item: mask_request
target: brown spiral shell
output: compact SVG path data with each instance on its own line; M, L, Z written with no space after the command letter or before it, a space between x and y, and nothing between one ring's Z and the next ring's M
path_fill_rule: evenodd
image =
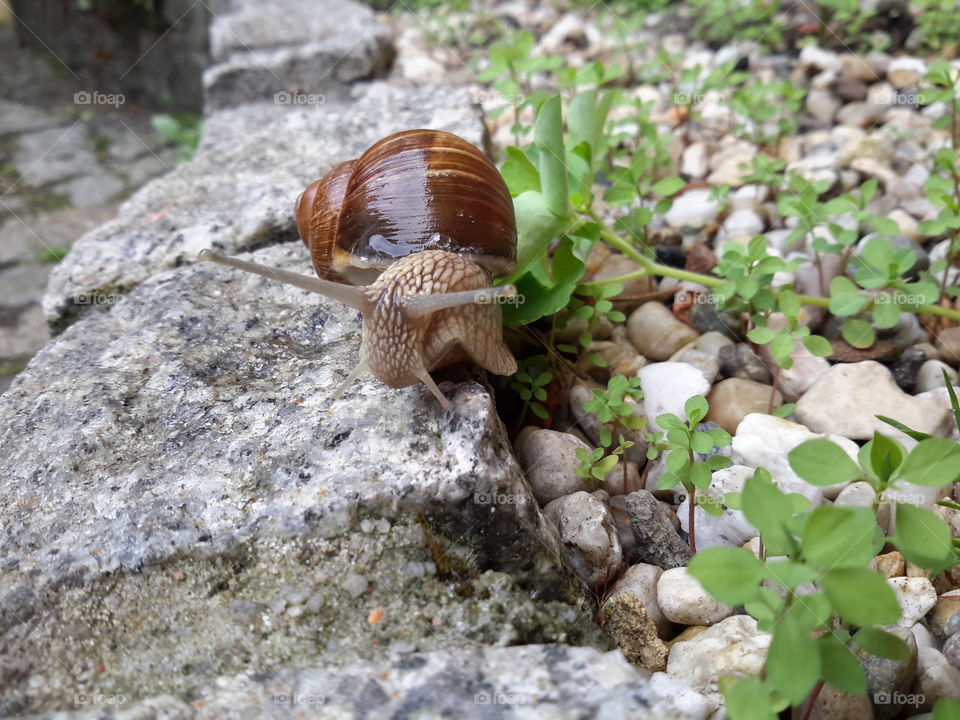
M299 233L310 251L314 268L320 277L361 285L371 283L384 269L401 257L428 249L439 249L467 256L494 275L506 275L515 267L517 234L512 199L501 176L489 159L472 144L448 132L421 129L400 132L378 141L355 160L341 163L303 192L295 204Z

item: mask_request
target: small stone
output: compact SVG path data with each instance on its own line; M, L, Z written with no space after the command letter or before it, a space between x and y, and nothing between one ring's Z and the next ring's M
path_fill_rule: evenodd
M914 393L917 382L917 378L920 368L927 362L925 353L921 350L909 347L903 351L898 359L890 368L891 374L898 387L906 393Z
M959 372L942 361L933 359L924 361L917 373L914 391L917 394L924 392L945 388L945 384L943 376L945 370L952 386L960 384L960 372Z
M536 429L519 437L516 451L519 463L526 473L526 478L537 501L542 507L556 499L579 491L587 489L587 480L576 474L575 469L580 463L576 456L576 450L581 448L590 451L590 447L573 435L548 429Z
M689 398L695 395L706 395L711 387L702 372L690 364L674 362L661 362L648 365L638 371L644 396L642 402L647 421L647 430L652 431L658 427L656 417L665 413L671 413L686 421L684 406Z
M715 422L732 435L736 433L738 426L745 416L751 413L760 413L767 412L770 406L771 394L773 398L772 408L779 407L783 402L782 395L770 386L735 377L726 379L713 386L707 398L709 403L709 410L706 420Z
M927 624L933 634L942 640L957 634L960 630L960 590L952 590L937 598L933 607L927 616Z
M718 683L722 676L746 677L759 675L762 671L771 638L770 634L757 630L755 619L747 615L736 615L726 618L688 640L672 644L666 672L671 676L684 680L718 704L723 701L719 694Z
M641 562L631 565L615 585L608 599L612 599L622 594L631 593L639 599L643 606L648 617L656 624L657 632L660 637L666 636L672 632L674 626L663 614L657 601L656 588L663 569L657 566Z
M865 128L875 124L883 117L884 107L868 102L851 102L841 107L837 113L836 122L840 124L855 127Z
M364 576L356 573L349 573L340 585L351 597L356 598L363 594L368 589L368 581Z
M688 319L703 333L714 331L724 335L734 341L740 340L738 319L733 313L725 311L718 311L713 302L698 302L689 310Z
M915 686L916 693L922 700L925 708L932 708L939 700L948 699L960 703L960 671L956 664L956 652L960 643L955 642L959 636L955 636L944 645L943 652L931 647L920 649L919 654L920 671ZM907 705L908 710L914 709Z
M939 352L942 360L956 367L960 366L960 327L954 327L943 330L938 334L936 346Z
M846 487L842 489L835 499L835 505L839 506L860 507L872 507L876 499L876 492L870 484L864 481L858 481L850 484Z
M950 413L935 401L913 397L905 393L896 386L890 373L883 365L874 361L863 362L835 365L825 372L797 403L796 416L799 421L815 432L831 432L855 440L868 440L878 431L900 438L907 437L874 416L881 415L892 417L918 431L944 437L949 431Z
M768 367L747 343L739 343L721 348L718 354L720 362L720 372L723 377L730 378L741 378L763 384L769 384L772 380L772 376Z
M845 720L874 720L874 712L870 699L865 695L855 695L843 692L826 683L819 694L808 720L836 720L841 718Z
M846 103L866 100L868 92L868 85L860 79L841 76L832 83L831 88L840 100Z
M639 353L652 360L659 361L666 360L685 345L697 339L698 333L680 321L661 302L647 302L631 313L627 321L627 333L630 341Z
M668 226L697 230L715 221L719 212L719 204L717 200L711 198L711 191L707 189L693 189L683 193L674 199L671 207L663 217Z
M632 592L623 592L607 600L602 607L601 614L604 629L610 636L630 663L651 672L660 672L665 670L667 665L668 649L664 642L659 638L656 624L648 615L644 604L638 596Z
M937 603L937 593L931 581L925 577L894 577L888 579L888 583L895 592L903 614L898 623L901 627L908 628L924 616Z
M746 416L741 422L733 438L732 447L734 461L753 467L764 467L770 472L775 482L784 489L790 488L790 492L799 492L812 500L817 507L822 501L822 497L835 498L843 488L843 484L819 488L815 488L802 480L793 471L788 462L788 453L804 442L825 437L836 443L856 462L859 449L856 444L845 438L835 435L814 434L805 426L767 414L755 413Z
M802 395L829 369L830 365L825 358L816 356L809 352L799 340L795 345L790 355L794 364L788 369L778 369L779 380L778 388L787 402L794 402ZM769 351L769 346L765 345L761 347L760 357L770 369L778 366Z
M921 242L924 236L920 230L918 221L911 215L900 208L896 208L887 214L887 218L895 222L898 226L901 236L902 236L916 243ZM925 250L922 254L928 265L928 261Z
M680 170L681 174L691 179L701 179L708 173L707 156L707 148L705 143L700 140L689 145L684 151L681 157L681 165Z
M944 643L943 650L943 655L954 669L960 669L960 634L954 634ZM954 682L954 688L960 688L960 678Z
M886 578L891 578L903 576L905 571L905 561L903 555L898 551L892 551L887 553L876 556L871 562L871 566Z
M753 236L761 234L764 230L765 224L764 220L752 209L739 209L732 212L723 222L722 227L723 232L729 237Z
M879 657L870 653L855 645L851 648L860 661L866 677L868 687L867 696L873 699L875 717L879 720L886 720L898 716L903 708L902 705L891 702L892 697L904 697L909 692L917 670L917 649L916 642L910 630L904 627L889 626L882 628L906 642L911 654L907 660L899 660Z
M592 589L600 587L619 574L622 562L622 550L613 517L605 504L585 491L579 491L552 501L543 510L545 517L557 527L565 562L583 583Z
M747 521L742 512L727 507L720 516L711 515L698 506L694 509L695 515L696 544L698 551L708 547L721 546L740 547L758 534L756 529ZM731 492L741 492L747 479L755 473L754 469L743 465L733 465L714 472L710 486L706 491L698 490L698 497L705 492L721 503L725 494ZM689 498L687 497L678 506L677 513L683 532L689 532Z
M721 333L714 331L709 331L700 336L694 343L696 348L719 358L720 350L725 347L732 347L733 343L730 339Z
M807 111L816 121L822 125L828 125L832 124L836 113L839 109L841 104L829 91L820 89L809 90L806 101L806 107Z
M649 491L642 490L626 495L625 505L630 521L630 526L636 541L637 555L640 561L666 569L676 568L684 566L689 562L691 556L690 547L678 534L663 505Z
M840 58L837 54L814 45L805 45L801 51L798 60L801 65L813 68L820 71L832 71L838 73L842 70L842 63Z
M887 78L894 87L900 89L917 87L921 80L926 75L927 69L926 63L918 57L897 57L891 61L887 71Z
M603 489L611 496L624 495L642 489L640 473L636 462L620 460L604 477Z
M676 567L664 571L657 584L657 599L663 613L670 621L685 625L713 625L733 615L734 607L716 601L688 571L686 567Z
M699 370L703 375L708 385L713 383L719 371L719 362L717 358L711 354L698 349L692 345L674 354L669 360L671 362L681 362L692 366Z

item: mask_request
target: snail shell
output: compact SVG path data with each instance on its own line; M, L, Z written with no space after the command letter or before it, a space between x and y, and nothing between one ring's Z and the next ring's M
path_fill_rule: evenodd
M395 260L428 249L441 249L471 259L494 276L508 275L515 268L517 235L512 198L500 174L486 156L473 145L453 134L432 130L410 130L394 134L375 143L357 159L336 165L325 177L309 186L296 201L296 218L300 234L311 253L314 268L320 277L357 284L369 284Z

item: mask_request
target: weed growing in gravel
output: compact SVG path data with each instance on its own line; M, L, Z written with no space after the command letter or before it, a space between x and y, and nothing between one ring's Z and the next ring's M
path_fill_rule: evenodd
M686 423L675 415L669 413L660 415L655 419L663 431L648 435L649 449L647 455L651 462L662 454L668 471L658 481L658 489L670 489L680 483L689 495L689 541L692 554L696 554L695 509L698 505L710 514L720 515L723 511L708 494L697 495L697 490L708 490L714 471L727 467L731 464L730 458L718 454L709 455L714 449L730 445L732 437L722 429L697 430L698 425L709 412L708 400L697 394L686 401L684 411L687 417ZM697 454L709 456L703 460L697 460Z

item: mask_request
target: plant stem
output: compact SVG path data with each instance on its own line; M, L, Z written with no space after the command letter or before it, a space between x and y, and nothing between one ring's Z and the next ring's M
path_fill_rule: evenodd
M824 685L824 680L819 680L812 689L805 703L804 709L800 720L807 720L811 714L820 693Z
M589 216L600 225L603 239L642 266L641 270L606 279L581 283L578 287L587 288L625 282L646 276L657 275L693 282L709 287L717 287L725 281L721 278L705 275L657 263L646 257L630 244L618 236L591 210ZM940 316L960 321L960 311L950 309L934 305L921 305L913 313L918 314L927 314ZM825 308L829 308L830 298L797 294L796 296L801 304ZM780 295L774 290L774 296Z
M692 555L696 555L695 520L696 486L691 484L688 490L689 497L688 512L689 543Z

